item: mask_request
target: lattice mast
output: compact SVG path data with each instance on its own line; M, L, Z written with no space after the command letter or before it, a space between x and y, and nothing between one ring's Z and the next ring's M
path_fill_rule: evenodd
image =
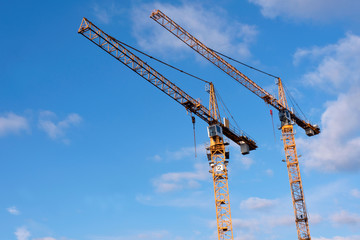
M216 206L218 231L220 240L233 239L233 235L231 218L227 175L228 153L225 149L225 145L229 143L224 143L223 136L225 136L241 147L242 154L247 154L251 151L257 148L255 141L241 131L221 122L213 84L210 82L210 105L209 109L193 98L151 67L148 64L132 53L118 41L104 32L84 17L78 32L136 73L157 88L200 118L209 124L208 131L210 139L209 156L209 163L214 181L215 202Z
M225 143L221 132L219 132L220 129L218 125L215 124L208 127L208 132L210 139L210 146L208 149L207 147L209 164L211 168L210 173L212 174L214 187L216 215L217 223L218 240L233 240L233 234L231 214L230 206L228 182L228 171L227 167L228 163L228 154L224 146L229 144ZM214 119L219 120L220 118L214 87L211 82L209 88L209 107L211 115Z
M284 146L286 162L287 167L292 198L298 239L303 240L311 240L308 220L303 189L301 176L300 172L295 140L293 126L293 122L288 111L284 110L279 112L279 116L281 123L282 138ZM278 88L278 92L280 100L284 106L288 106L283 86L280 77L277 82Z
M237 69L226 61L215 52L201 42L159 10L155 10L151 13L150 17L159 24L195 51L201 55L245 87L262 99L268 104L276 108L279 112L280 122L282 114L286 114L291 124L285 124L282 128L285 152L286 158L291 158L291 162L288 165L288 171L289 175L295 214L295 220L297 228L299 240L310 239L310 236L303 192L301 179L296 151L296 147L294 138L293 127L294 123L303 128L308 136L312 136L320 133L320 128L298 117L287 105L284 90L282 86L280 78L279 80L281 91L279 86L279 100L274 97Z

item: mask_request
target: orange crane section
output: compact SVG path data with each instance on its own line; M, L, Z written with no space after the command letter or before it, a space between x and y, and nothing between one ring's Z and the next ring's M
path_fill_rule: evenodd
M151 14L150 18L154 20L194 50L207 59L215 65L248 89L255 94L261 98L267 103L271 105L275 108L281 112L285 110L289 112L290 116L296 124L305 130L308 136L312 136L320 133L320 129L317 125L313 125L303 120L297 116L293 111L288 108L280 101L259 86L249 78L234 67L209 48L207 47L197 39L159 10L154 10Z
M320 133L320 128L316 125L311 124L297 116L287 105L285 93L280 79L278 79L279 100L274 97L237 69L222 58L214 51L206 46L175 22L159 10L155 10L151 13L150 17L159 24L190 47L245 87L269 104L278 110L280 119L286 159L295 216L298 238L300 240L309 240L311 239L309 230L308 219L306 210L301 177L299 167L293 128L294 123L303 128L308 136L312 136Z
M209 92L210 96L209 105L210 110L182 90L169 80L159 73L138 57L132 53L118 41L104 32L84 17L78 32L139 75L167 95L179 103L192 113L198 116L208 124L208 135L210 139L210 147L207 148L208 154L208 159L213 179L217 222L217 227L219 239L224 240L233 239L228 183L228 171L227 169L229 154L226 150L228 143L224 141L224 135L242 148L242 154L248 154L250 150L255 150L257 146L254 140L240 131L226 124L221 123L213 84L209 82L210 88Z

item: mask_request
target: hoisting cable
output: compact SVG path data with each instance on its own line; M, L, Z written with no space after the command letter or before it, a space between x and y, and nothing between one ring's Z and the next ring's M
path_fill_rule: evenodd
M219 93L216 91L215 93L217 97L220 101L220 104L225 108L227 112L230 116L231 118L234 122L236 126L240 129L240 128L237 123L233 116L232 115L222 99Z
M193 125L194 140L194 146L195 154L195 158L197 158L196 145L196 138L195 123L195 117L193 116L191 116Z
M209 48L212 51L220 55L233 61L243 65L249 68L274 78L278 79L280 78L274 75L259 69L251 66L240 61L230 57L213 49ZM304 118L307 119L306 115L303 112L295 100L292 96L290 92L289 92L283 82L284 89L289 97L289 99L293 106L297 108L295 109L298 109Z
M230 116L231 118L234 122L237 128L243 132L241 133L245 133L245 135L249 136L246 132L241 129L235 119L232 115L225 103L222 99L217 89L215 92L216 96L220 101L220 103L226 110Z
M274 138L274 142L276 143L275 126L274 128L273 114L272 109L270 109L270 113L271 117L273 130Z
M306 121L307 117L306 116L300 107L295 100L290 92L284 84L283 82L283 86L285 91L289 97L289 98L291 102L294 107L298 107L294 110L298 109Z
M152 59L161 63L178 71L194 78L204 82L206 83L210 83L209 82L203 79L189 73L182 70L167 63L152 56L129 45L125 43L110 36L112 39L120 44L124 45Z
M254 70L262 73L275 78L278 79L280 78L276 76L261 70L251 66L242 62L232 58L228 56L213 49L209 48L212 51L224 57L236 62L245 66Z

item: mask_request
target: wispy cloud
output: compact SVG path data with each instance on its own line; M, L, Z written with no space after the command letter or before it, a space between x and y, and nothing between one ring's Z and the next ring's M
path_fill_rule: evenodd
M272 232L274 228L278 227L282 227L292 225L294 224L294 218L289 215L279 215L273 216L275 215L261 216L254 218L248 218L244 219L240 218L233 218L232 221L234 230L235 229L239 229L252 236L259 230L264 231L268 233ZM216 221L213 220L209 222L211 227L216 227Z
M78 125L82 120L82 119L79 114L74 113L70 114L64 119L60 121L55 122L56 116L56 114L50 111L42 111L40 113L38 126L42 130L52 139L61 139L66 142L68 142L68 138L67 140L65 136L65 131L70 127Z
M245 209L256 210L260 210L268 209L274 206L277 202L277 200L271 199L267 199L255 197L251 197L247 199L242 201L240 204L240 208Z
M217 6L216 8L209 8L199 3L192 2L188 2L176 5L165 3L156 2L147 4L137 5L133 9L132 15L133 21L133 33L136 38L138 43L142 48L152 52L162 53L163 55L180 57L182 53L192 51L183 43L177 39L148 17L153 9L159 9L188 31L205 44L210 47L226 53L235 53L240 57L247 57L251 56L249 48L256 38L258 34L257 28L255 26L242 23L232 20L226 18L226 11Z
M360 63L360 36L348 32L345 37L341 39L335 44L331 44L321 47L317 46L307 49L297 49L294 55L294 62L298 64L305 60L310 61L316 66L315 70L309 72L304 75L302 79L313 86L316 86L331 91L336 92L340 90L346 90L350 87L360 85L360 70L358 67Z
M360 200L360 190L358 189L352 189L351 191L351 195L356 198L359 198Z
M109 2L103 3L101 1L98 3L94 3L92 6L93 13L97 21L104 24L108 24L112 21L114 17L119 15L123 13L123 8L120 6L115 2L113 2L109 4Z
M157 154L149 158L149 159L153 160L157 162L164 161L173 161L182 160L190 157L194 157L195 155L195 148L193 147L181 147L180 149L172 151L171 150L167 150L163 153L161 154ZM205 149L205 145L198 145L196 151L197 155L201 156L199 155L205 156L206 151Z
M11 113L2 114L2 116L0 116L0 137L3 136L10 134L17 134L21 132L22 131L29 129L29 125L28 120L24 117L15 114L10 112Z
M44 237L42 238L37 238L32 240L57 240L55 238L51 237ZM60 240L62 240L61 238Z
M360 226L360 215L353 213L348 212L348 211L343 210L339 212L332 215L330 218L333 223L339 225L343 225L343 224L347 225L356 226Z
M251 3L253 3L261 7L261 12L263 16L270 18L282 17L301 20L308 19L321 21L325 21L341 19L354 19L357 15L357 10L360 6L360 3L356 0L346 0L342 1L332 0L319 0L315 1L307 0L294 0L290 1L282 0L247 0Z
M167 206L179 208L185 208L194 207L198 209L203 208L209 209L213 209L213 204L214 204L212 199L213 195L209 192L197 191L191 191L184 194L180 194L176 196L172 195L167 195L159 193L153 195L149 195L139 194L136 197L136 201L142 204L150 206Z
M132 240L145 239L152 240L171 239L176 239L176 237L172 236L172 234L166 230L156 230L152 231L143 231L132 235L122 236L91 236L90 239L93 240Z
M16 229L15 233L14 233L17 239L18 240L28 240L31 235L29 231L28 231L26 227L20 227Z
M309 222L312 224L318 224L324 221L324 218L319 214L309 214L308 212Z
M360 71L358 67L360 64L360 37L352 34L347 34L345 38L341 39L336 43L325 46L299 50L295 53L295 57L300 61L304 59L314 58L316 69L307 73L303 76L303 80L312 85L337 95L337 100L328 101L325 105L326 108L321 117L321 123L322 131L320 135L311 139L299 139L299 145L304 151L305 166L312 169L317 169L323 171L356 171L360 169L360 122L356 120L360 118Z
M317 238L315 237L311 239L315 240L360 240L360 235L355 235L351 236L345 236L347 237L341 236L335 236L331 238L328 238L322 237Z
M274 175L274 171L271 169L266 169L265 172L267 176L272 177Z
M7 210L10 214L15 215L20 215L20 211L14 206L7 208Z
M172 172L163 174L157 178L152 181L154 187L157 192L168 192L182 189L187 188L196 188L200 186L199 181L203 181L209 179L208 167L207 164L195 164L195 170L192 172Z

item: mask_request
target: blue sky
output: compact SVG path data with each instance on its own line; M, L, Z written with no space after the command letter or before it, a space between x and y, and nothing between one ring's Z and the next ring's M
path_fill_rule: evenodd
M205 123L198 119L196 125L197 151L199 157L194 158L192 120L182 107L77 33L82 17L86 17L109 34L150 54L213 83L240 127L255 139L259 148L246 157L241 156L238 146L230 146L229 183L232 214L235 240L277 239L297 239L286 166L282 161L284 154L278 130L275 139L268 106L263 101L201 57L149 18L152 9L160 9L208 46L249 64L281 77L289 90L309 120L320 125L323 133L309 139L301 128L295 127L305 195L310 221L311 237L316 240L360 240L360 122L360 33L358 11L360 5L359 1L311 0L179 1L105 1L1 1L0 6L1 34L0 143L1 162L0 175L0 240L60 240L207 239L217 239L212 179L208 169L204 147L208 142ZM203 83L171 70L144 57L145 61L206 106L208 99ZM276 95L275 80L237 65L238 69L268 91ZM274 110L275 129L280 125Z

